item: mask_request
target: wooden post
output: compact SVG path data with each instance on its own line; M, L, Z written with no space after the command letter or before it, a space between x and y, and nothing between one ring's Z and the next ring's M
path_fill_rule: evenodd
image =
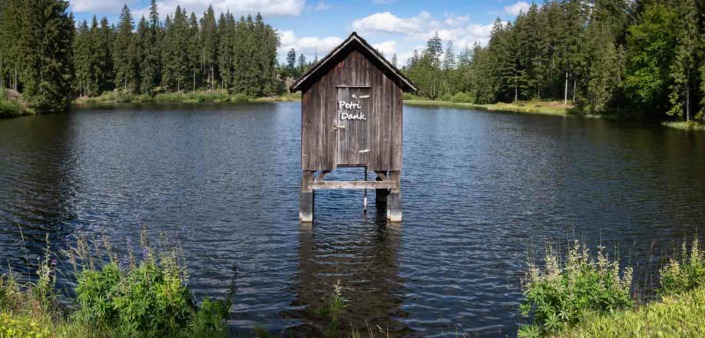
M388 219L392 222L401 222L402 220L401 188L400 171L389 171L389 177L390 181L396 183L395 188L392 188L388 197L387 210Z
M366 187L363 191L363 212L366 213L367 211L367 191ZM365 166L364 171L364 180L367 181L368 179L368 171L367 166Z
M378 204L383 203L387 203L387 198L391 190L387 189L376 189L375 194L376 203ZM376 177L376 181L382 181L382 179L379 175ZM387 178L389 173L385 172L380 172L383 173Z
M313 190L309 184L313 182L314 176L314 171L303 171L301 183L300 202L299 218L301 222L313 222L314 200L314 194Z

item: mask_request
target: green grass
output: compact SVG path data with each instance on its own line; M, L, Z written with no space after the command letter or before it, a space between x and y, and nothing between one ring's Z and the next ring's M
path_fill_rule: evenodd
M700 288L677 296L668 296L663 298L661 302L654 302L634 310L626 311L619 311L612 314L602 315L586 315L579 325L564 332L559 336L566 337L683 337L705 337L705 321L705 288Z
M143 94L139 95L117 91L106 92L96 97L80 97L73 101L76 104L105 104L128 103L200 103L204 102L221 103L226 103L279 102L300 101L300 94L285 94L277 96L254 98L248 96L244 94L231 94L226 91L220 90L214 90L212 91L178 92L172 93L159 93L153 96Z
M526 102L522 101L514 103L477 104L466 102L458 102L431 100L414 98L403 101L407 105L417 106L449 107L452 108L479 109L493 111L498 111L522 113L550 115L565 116L570 114L570 110L573 106L566 106L561 103L552 101L542 102L544 101L530 101Z
M705 336L705 292L705 252L701 250L699 242L696 238L689 247L684 242L679 252L659 269L660 285L657 291L662 300L635 307L631 294L632 268L621 269L616 260L605 255L602 248L598 247L597 255L592 255L586 247L577 243L568 250L563 263L560 255L550 248L542 265L538 265L531 259L529 263L529 270L523 284L526 299L520 308L521 314L532 316L532 323L521 327L519 331L519 337L534 338L550 336L565 337L692 337Z
M666 127L685 130L690 130L705 131L705 123L694 121L685 122L687 121L670 122L666 121L665 122L661 122L661 125Z

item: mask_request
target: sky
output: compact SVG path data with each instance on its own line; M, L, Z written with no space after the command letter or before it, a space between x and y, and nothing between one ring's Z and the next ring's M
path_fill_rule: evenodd
M452 40L456 54L463 48L478 42L484 45L488 41L492 25L498 17L505 21L514 19L520 11L526 12L530 4L524 1L508 0L369 0L347 1L321 0L158 0L157 4L162 20L169 13L173 13L178 5L190 12L195 12L199 18L210 4L217 13L229 11L239 16L260 12L267 23L271 24L279 33L281 44L279 51L279 60L284 60L287 52L293 47L298 54L302 53L311 61L316 55L321 58L346 38L354 30L390 59L396 53L401 66L413 55L414 49L423 50L427 40L437 32L445 45ZM94 15L108 18L111 23L116 23L123 5L128 5L136 22L148 12L149 0L70 0L71 8L77 20L90 20Z

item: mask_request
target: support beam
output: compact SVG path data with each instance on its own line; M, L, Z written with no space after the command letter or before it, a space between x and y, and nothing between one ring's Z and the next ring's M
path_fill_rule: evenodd
M376 203L378 204L383 203L387 204L387 199L390 192L390 189L376 189L375 194ZM375 181L389 181L388 177L386 173L387 172L383 172L379 171L381 172L376 172L377 176Z
M402 222L402 213L401 192L400 171L390 171L389 175L390 181L394 183L396 187L392 187L388 198L387 213L388 219L392 222Z
M324 189L328 190L333 189L342 189L346 190L355 189L391 189L397 187L397 182L389 181L315 181L309 184L309 188L313 190L319 190Z
M301 183L300 201L299 214L299 218L301 222L313 222L314 200L314 193L311 188L311 184L313 183L314 176L314 171L303 171Z

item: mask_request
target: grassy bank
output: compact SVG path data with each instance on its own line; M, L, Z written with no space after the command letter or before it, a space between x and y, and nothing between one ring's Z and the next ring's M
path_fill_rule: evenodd
M514 103L477 104L464 102L441 101L433 100L428 100L415 98L413 99L404 100L405 104L416 106L451 107L452 108L480 109L484 110L535 114L554 115L563 116L568 115L573 107L572 105L565 105L561 102L551 101L532 101L526 102L522 101Z
M444 107L455 108L474 109L531 114L535 114L559 116L578 116L586 118L593 118L611 120L619 120L636 119L630 114L621 115L617 113L591 114L582 114L575 111L575 107L569 104L565 105L559 101L520 101L512 103L479 104L438 100L431 100L408 95L405 98L404 103L413 106ZM687 122L683 121L672 122L664 121L659 123L665 127L686 130L705 131L705 124L700 122L694 121Z
M122 258L115 254L111 243L106 238L96 239L90 244L85 238L78 238L74 247L61 254L50 253L48 241L44 257L38 261L36 276L26 276L26 282L19 282L19 277L13 274L0 276L0 337L224 337L228 334L226 321L229 317L234 283L231 288L231 295L225 300L213 301L205 299L198 305L187 285L188 274L183 265L183 259L179 246L171 243L163 236L156 242L150 244L147 234L143 229L139 249L134 252L128 238L126 253ZM64 280L62 285L74 285L70 291L63 295L56 292L57 278L66 278L70 275L75 276L75 282ZM72 267L74 271L62 271L57 268L59 260Z
M705 131L705 124L700 122L692 121L687 122L685 121L680 121L676 122L661 122L661 125L666 127L685 130L690 130Z
M579 325L560 335L564 337L648 337L700 337L705 336L705 325L702 324L705 317L705 288L700 288L675 296L666 296L659 302L655 302L639 308L635 310L621 311L605 315L587 315Z
M691 337L705 335L702 319L705 315L705 255L696 238L688 250L684 242L679 255L669 260L659 271L660 285L657 292L661 299L657 301L639 305L632 297L632 267L620 267L617 259L609 257L602 247L598 247L597 254L592 254L589 249L577 242L569 249L565 259L550 246L541 266L530 260L529 270L523 282L525 300L520 309L522 314L531 317L532 323L519 329L519 337L545 337L549 336L568 337Z
M29 107L28 103L22 98L20 94L14 91L6 90L2 89L4 90L0 90L0 118L8 118L20 116L33 114L33 111Z
M265 102L288 102L300 100L300 94L285 94L277 96L253 98L243 94L231 94L226 91L215 90L213 91L179 92L175 93L159 93L153 96L144 94L140 95L116 91L106 92L99 96L95 97L80 97L74 100L74 104L80 105L99 104L140 103L199 103L203 102L220 103L242 103Z

